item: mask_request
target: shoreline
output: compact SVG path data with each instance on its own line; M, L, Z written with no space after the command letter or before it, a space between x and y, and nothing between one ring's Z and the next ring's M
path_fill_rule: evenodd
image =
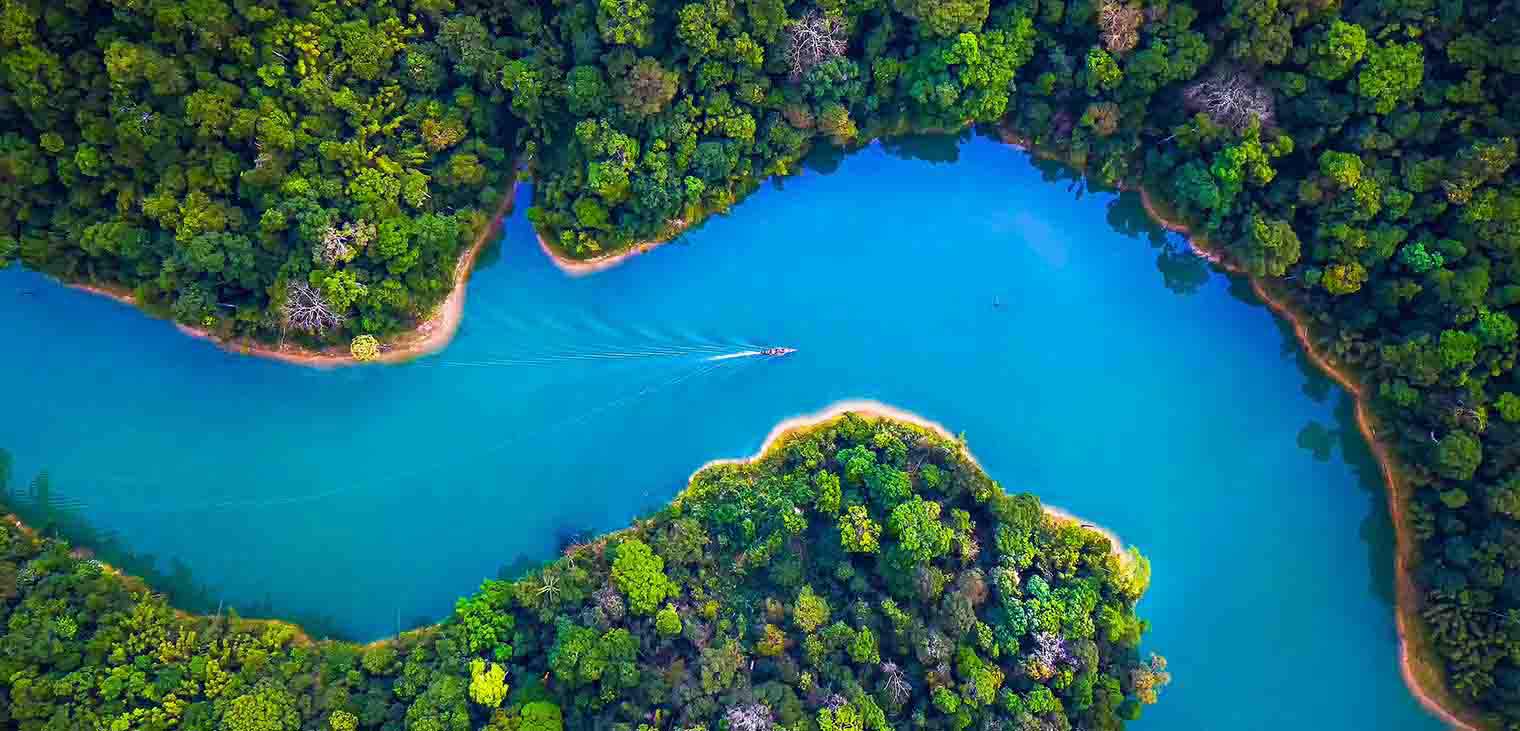
M179 332L192 338L206 341L228 353L272 360L288 364L323 369L380 364L403 363L441 351L451 342L461 324L468 282L479 254L498 233L506 216L510 214L514 206L517 181L515 176L487 224L456 261L452 288L431 314L411 329L398 333L383 341L378 357L368 361L358 361L342 344L315 349L297 345L270 345L243 338L227 340L219 338L205 330L177 322L171 322ZM133 295L122 288L99 284L59 282L68 288L102 296L142 311Z
M750 464L763 459L770 451L795 433L821 426L848 414L854 414L872 420L886 419L907 423L934 433L944 439L961 444L961 452L972 465L992 479L980 462L959 437L941 424L915 413L874 400L864 399L843 399L829 404L817 411L794 415L783 419L774 425L756 452L746 457L724 458L708 460L691 473L686 482L688 487L698 473L715 466ZM1113 553L1125 561L1129 560L1128 545L1123 542L1115 531L1082 518L1062 508L1048 504L1041 500L1040 504L1047 515L1059 521L1075 522L1087 529L1099 533L1110 541Z
M689 226L684 222L673 226L659 238L637 242L622 250L605 254L587 259L575 259L567 257L555 250L542 233L535 227L534 232L539 248L555 267L569 277L578 278L615 268L632 257L651 252L659 247L673 242Z
M752 464L761 460L793 434L821 426L851 413L871 420L892 420L912 425L960 445L960 453L978 470L991 479L982 465L960 439L943 425L915 413L872 400L846 399L834 402L817 411L784 418L773 426L757 451L748 457L711 459L702 464L689 475L680 489L666 502L667 506L677 504L690 489L698 473L715 466ZM364 648L395 642L407 636L424 634L433 631L447 621L448 616L436 622L365 642L334 639L315 639L297 622L274 618L239 618L239 622L291 630L291 643L303 646L324 642L340 642ZM1096 532L1110 541L1112 554L1127 565L1132 559L1128 547L1112 529L1082 519L1061 507L1045 504L1042 499L1040 503L1045 516L1059 522L1075 522L1085 530ZM585 545L601 544L642 528L651 519L636 517L624 526L599 533ZM140 587L151 594L162 595L141 577L126 573L106 562L95 559L104 570L127 582L129 588ZM178 618L193 622L208 622L231 617L221 614L196 614L177 607L170 603L169 607ZM43 540L34 529L13 512L0 512L0 519L9 521L20 531L35 539ZM93 550L88 546L76 544L74 550Z
M1221 253L1208 249L1206 240L1194 236L1187 226L1164 216L1147 187L1137 187L1146 214L1163 229L1183 236L1194 253L1232 274L1247 278L1255 294L1274 315L1288 321L1302 350L1316 368L1328 376L1354 398L1357 425L1384 478L1388 507L1395 534L1395 624L1400 646L1399 661L1401 676L1410 693L1425 710L1448 726L1465 731L1481 731L1490 727L1468 716L1470 711L1451 699L1445 684L1444 668L1413 648L1410 626L1422 626L1417 610L1421 600L1409 567L1416 557L1416 547L1405 509L1407 485L1387 444L1377 436L1376 421L1369 409L1362 384L1346 370L1336 365L1313 343L1306 316L1289 303L1269 293L1261 282L1227 261ZM1437 683L1436 689L1428 688L1426 683Z

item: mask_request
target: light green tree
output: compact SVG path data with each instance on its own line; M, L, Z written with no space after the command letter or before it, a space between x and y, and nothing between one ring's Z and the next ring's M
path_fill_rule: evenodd
M664 572L664 560L653 553L648 545L636 539L631 539L618 546L612 569L612 577L615 584L628 598L630 611L637 615L652 615L658 606L671 591L672 587Z
M506 671L502 666L479 659L473 659L470 664L471 678L469 689L470 698L476 703L489 709L497 708L507 696L509 687L505 682Z
M364 334L355 337L351 342L350 351L353 358L358 361L366 362L375 360L379 355L379 341L372 335Z
M801 589L792 611L794 621L800 629L808 633L814 632L828 621L830 614L830 609L826 600L815 593L810 585L806 585Z
M851 505L839 521L841 541L846 551L854 553L875 553L879 548L879 539L882 527L871 518L868 509L860 505Z
M682 621L676 609L670 605L666 605L657 613L655 623L658 634L666 638L678 636L682 630Z

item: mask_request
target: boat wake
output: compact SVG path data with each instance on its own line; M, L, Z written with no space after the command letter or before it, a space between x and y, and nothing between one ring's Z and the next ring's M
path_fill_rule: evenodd
M727 354L708 357L703 360L710 362L713 361L720 361L738 358L752 357L757 356L764 355L764 351L756 350L751 350L747 351L743 351Z

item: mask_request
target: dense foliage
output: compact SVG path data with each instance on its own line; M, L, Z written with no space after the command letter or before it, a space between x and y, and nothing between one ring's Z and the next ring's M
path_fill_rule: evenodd
M425 315L452 288L458 256L507 189L512 126L494 68L476 65L492 41L472 19L445 16L450 2L294 3L209 0L69 1L3 0L0 4L0 260L14 258L59 277L116 287L186 323L223 335L246 334L315 338L390 332Z
M705 468L667 509L627 530L568 548L563 557L516 581L489 580L442 625L366 646L309 640L289 625L177 613L139 582L5 520L0 545L0 726L24 731L130 730L239 731L560 731L567 728L630 731L886 731L890 729L1119 729L1169 681L1162 658L1141 661L1137 648L1146 625L1133 611L1150 575L1139 553L1120 554L1103 535L1046 513L1031 495L1010 496L970 461L962 445L914 426L848 415L788 437L757 462Z

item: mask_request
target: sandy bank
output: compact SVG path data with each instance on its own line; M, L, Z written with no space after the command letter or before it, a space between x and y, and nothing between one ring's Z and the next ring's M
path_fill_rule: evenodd
M853 414L872 419L887 419L909 423L930 431L945 439L958 442L958 437L941 424L914 413L872 400L851 399L835 402L818 411L784 419L773 427L756 453L748 457L710 460L697 468L687 480L688 484L697 474L710 467L727 464L743 464L759 461L783 440L794 433L816 427L848 414ZM1075 522L1108 538L1115 554L1127 561L1130 555L1125 545L1114 531L1082 519L1063 509L1042 503L1046 514L1060 522ZM963 447L964 455L979 469L985 470L968 448Z
M503 196L489 223L475 238L456 263L453 286L446 297L431 314L411 330L389 336L382 344L379 357L371 361L356 361L346 346L338 345L317 349L289 343L271 345L244 338L222 339L204 330L176 322L174 327L187 336L205 340L230 353L270 359L291 364L319 368L331 368L378 363L401 363L440 351L447 346L457 332L462 318L468 280L479 254L496 236L504 219L512 210L516 186L516 180ZM103 296L133 307L139 306L135 297L124 288L82 283L64 283L67 287Z
M535 231L535 235L541 250L559 270L572 277L581 277L614 268L632 257L649 252L674 240L686 227L685 221L674 224L659 238L636 243L623 250L587 259L575 259L564 256L548 243L542 232Z
M1427 711L1453 728L1475 731L1489 728L1453 697L1445 683L1444 667L1422 639L1418 650L1410 629L1424 627L1419 613L1422 597L1412 578L1412 567L1417 560L1417 544L1405 509L1411 495L1388 446L1378 435L1376 420L1368 407L1368 400L1362 385L1347 369L1336 364L1314 344L1307 325L1308 317L1285 300L1269 292L1260 280L1245 273L1200 237L1194 237L1186 226L1163 215L1149 190L1141 187L1138 191L1147 214L1161 227L1185 237L1195 254L1249 280L1256 295L1278 316L1288 321L1300 345L1312 363L1354 397L1357 426L1370 449L1384 478L1390 515L1395 529L1396 628L1400 641L1400 672L1409 691Z

